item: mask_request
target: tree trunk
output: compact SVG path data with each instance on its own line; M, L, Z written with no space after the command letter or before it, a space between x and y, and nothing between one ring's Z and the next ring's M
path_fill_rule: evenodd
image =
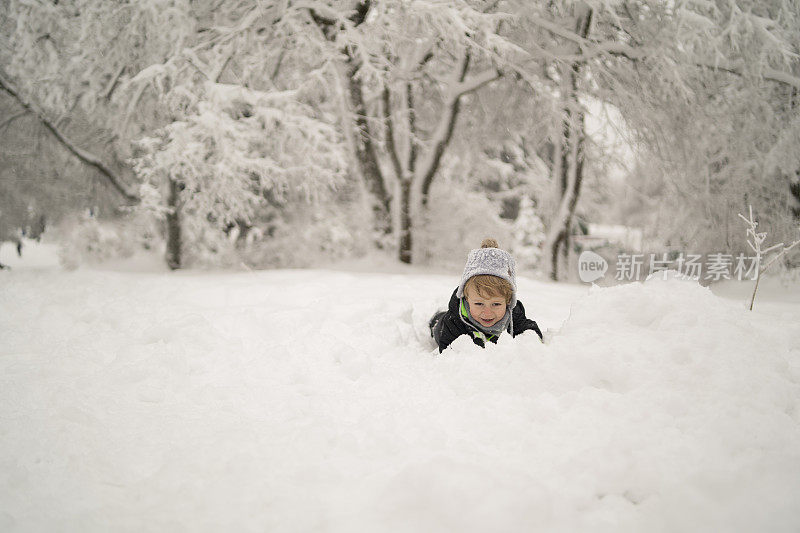
M401 192L400 203L400 229L399 258L402 263L409 264L412 262L412 233L413 229L412 224L411 211L412 181L403 179L400 183Z
M566 247L566 242L569 228L567 222L569 217L568 210L563 207L568 205L568 195L572 189L572 182L574 163L572 156L573 133L572 114L572 106L578 103L572 98L573 94L570 89L569 97L564 97L565 105L562 111L562 138L560 144L560 160L557 166L560 189L559 187L561 202L557 216L552 223L556 236L550 243L551 255L551 269L550 276L552 280L558 281L559 250Z
M569 136L564 151L564 159L561 164L562 197L556 217L552 221L548 240L550 244L551 258L551 268L550 277L557 282L559 278L558 258L560 249L564 254L565 264L568 257L568 250L570 229L579 197L583 176L583 166L585 135L585 126L584 113L579 111L570 122ZM577 100L573 103L578 104Z
M794 220L800 222L800 169L795 172L795 176L789 178L790 200L792 213Z
M562 98L564 99L561 147L561 159L557 165L560 183L561 199L556 215L553 219L548 234L546 247L550 252L550 277L555 281L559 279L558 256L562 246L566 263L568 256L569 236L570 228L579 196L582 182L585 135L585 116L581 108L578 91L578 81L582 64L577 62L572 64L565 70L562 87ZM584 39L588 37L593 11L586 5L582 5L583 13L577 17L576 30Z
M182 268L180 207L180 193L182 186L179 182L172 177L169 177L169 187L168 204L169 210L166 216L166 230L167 234L166 251L166 263L170 269L175 270Z
M560 247L561 243L564 238L564 232L560 231L556 236L554 240L550 246L551 260L551 267L550 278L554 281L558 281L558 254Z
M354 144L355 158L360 173L369 193L373 196L374 202L373 207L374 225L376 230L385 235L391 233L391 196L386 188L383 175L378 160L376 147L369 126L361 81L357 78L358 64L352 56L348 55L346 75L347 79L351 109L355 116L356 136Z
M794 173L794 175L788 176L790 197L791 209L795 222L800 222L800 168L797 168ZM794 87L791 89L790 104L790 109L794 112L800 104L800 90Z
M364 101L362 84L357 75L360 65L360 61L357 51L351 47L345 47L340 50L345 59L345 76L347 85L348 105L355 118L356 136L352 143L352 148L356 169L367 189L373 198L373 224L379 235L389 235L392 230L391 207L391 196L387 189L377 156L377 149L370 132L366 105ZM339 22L310 7L309 14L329 42L335 43L341 28ZM355 27L364 23L373 4L372 0L360 0L348 18ZM342 127L350 129L353 125L346 120ZM376 243L380 248L383 244L382 239L379 238Z

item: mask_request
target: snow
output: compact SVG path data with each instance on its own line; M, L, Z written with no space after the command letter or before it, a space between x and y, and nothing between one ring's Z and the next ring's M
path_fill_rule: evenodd
M641 228L630 227L619 225L609 225L605 224L589 223L587 236L578 236L580 241L592 239L601 241L602 244L613 243L626 249L632 251L642 251L643 231Z
M520 278L520 299L546 332L546 344L528 333L482 350L463 338L439 356L428 336L426 321L432 312L445 305L461 274L409 269L377 273L364 268L225 273L104 270L59 271L41 246L35 269L23 262L0 276L0 530L5 531L614 531L797 531L800 526L800 303L797 288L782 290L795 296L759 301L750 313L736 289L722 287L720 296L696 284L675 279L592 289ZM9 259L4 245L0 261Z

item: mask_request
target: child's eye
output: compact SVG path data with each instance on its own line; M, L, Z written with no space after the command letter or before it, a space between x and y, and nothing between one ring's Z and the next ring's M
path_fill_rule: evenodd
M495 307L499 307L502 305L499 303L493 303L493 306Z

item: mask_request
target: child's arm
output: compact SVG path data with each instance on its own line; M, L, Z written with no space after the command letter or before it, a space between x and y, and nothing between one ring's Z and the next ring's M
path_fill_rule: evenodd
M535 331L541 340L543 340L543 336L541 331L536 322L526 317L524 307L521 301L518 300L512 312L513 328L514 337L526 331L531 330Z
M438 340L439 350L440 354L445 349L458 337L465 334L469 334L469 331L460 319L452 314L451 312L447 312L441 319L441 333Z

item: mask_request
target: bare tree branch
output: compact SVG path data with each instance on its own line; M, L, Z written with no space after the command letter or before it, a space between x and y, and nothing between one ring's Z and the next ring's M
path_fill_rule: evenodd
M227 51L225 58L221 63L217 69L213 72L211 78L215 83L219 83L221 77L228 65L232 59L234 54L232 45Z
M122 75L126 70L127 66L123 64L117 72L115 76L113 76L104 92L103 96L108 102L111 98L111 96L118 85L120 79Z
M501 77L501 73L495 69L490 69L461 82L453 88L452 93L453 97L457 98L474 91L493 81L498 79Z
M274 85L277 78L286 52L286 50L284 47L279 54L274 68L270 76L270 79Z
M429 191L441 161L442 156L452 137L455 125L460 109L461 96L464 92L453 91L454 97L445 103L445 109L433 136L433 144L430 148L426 158L422 165L416 170L421 182L421 202L423 207L427 206ZM469 52L465 50L459 70L456 74L458 87L463 85L468 71L471 58Z

